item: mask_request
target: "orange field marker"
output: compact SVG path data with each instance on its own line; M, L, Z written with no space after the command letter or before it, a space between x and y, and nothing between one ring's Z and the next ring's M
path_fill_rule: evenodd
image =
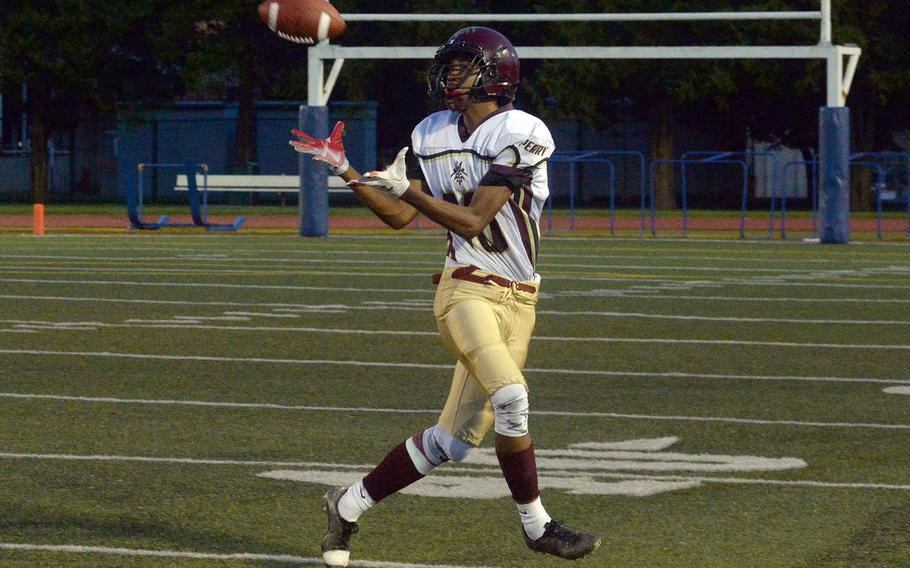
M33 207L34 215L33 220L34 234L37 236L43 236L44 234L45 223L44 212L44 204L40 204L36 203Z

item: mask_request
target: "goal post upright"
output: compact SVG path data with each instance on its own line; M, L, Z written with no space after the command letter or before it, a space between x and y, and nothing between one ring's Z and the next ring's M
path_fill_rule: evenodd
M854 45L839 46L832 43L832 0L821 0L818 11L713 12L606 14L602 13L538 14L343 14L347 22L461 22L465 23L514 22L674 22L721 21L819 20L819 42L813 45L732 46L515 46L519 57L525 59L658 59L680 60L781 59L826 60L826 106L820 113L819 135L826 133L825 139L847 144L847 154L849 160L849 111L845 105L862 50ZM308 84L307 103L309 107L325 108L345 59L432 59L438 46L337 46L325 41L308 48ZM842 195L844 186L849 200L849 162L828 170L847 173L825 177L823 164L820 190L823 196L830 191ZM820 142L820 158L822 165L830 155L842 162L844 151L833 151ZM840 117L826 130L824 122L835 115ZM325 62L333 60L329 76L325 77ZM828 241L823 237L822 242L847 242L841 236ZM329 132L319 132L313 136L327 136ZM306 206L301 201L301 212ZM837 129L847 129L845 134ZM835 233L844 233L840 228Z

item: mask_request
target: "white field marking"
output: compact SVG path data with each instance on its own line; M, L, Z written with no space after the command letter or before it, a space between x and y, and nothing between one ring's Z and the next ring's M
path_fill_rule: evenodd
M201 324L201 321L196 318L183 318L179 320L171 319L132 319L124 320L128 323L147 324Z
M15 267L6 267L0 266L0 272L67 272L90 273L132 273L155 274L205 274L218 275L245 274L261 276L354 276L361 277L368 276L372 278L382 277L399 278L428 278L428 274L406 271L378 272L365 269L361 271L344 271L334 270L330 271L308 270L239 269L193 268L99 268L63 267L52 265L43 266L31 265L27 266L19 265Z
M406 265L397 260L315 259L211 258L213 259L192 259L194 264L204 261L206 266L204 270L216 272L222 270L243 270L230 265L244 263L273 263L279 265L312 265L329 264L333 266L344 266L357 265L367 267L385 268L389 267L400 268L422 265L438 267L442 262L432 261L408 260ZM549 270L573 269L596 270L676 271L697 272L790 274L803 275L807 272L804 268L783 269L770 268L705 267L691 266L657 265L598 264L574 264L562 263L547 265ZM185 261L190 259L171 257L147 257L143 258L127 257L24 257L30 259L63 260L59 263L37 262L27 264L17 263L14 268L25 266L67 269L63 265L74 264L79 268L85 267L84 261L91 261L91 264L142 263L151 272L172 270L149 266L149 263L156 262L171 264L176 261ZM839 276L849 268L833 271L816 271L823 276ZM0 269L12 268L0 265ZM184 271L188 269L172 269L176 271ZM96 270L110 270L97 267ZM124 267L123 271L133 270ZM850 276L856 275L851 272Z
M394 301L365 301L362 303L367 305L374 304L384 306L395 306L399 307L406 306L420 306L431 307L433 304L433 300L415 299L404 299L406 300Z
M432 364L405 362L310 359L247 358L211 356L124 353L112 352L80 352L0 349L0 353L17 355L103 357L148 360L175 360L267 364L316 365L335 366L434 369L452 372L453 364ZM562 376L587 376L692 379L757 380L780 381L833 382L887 384L910 384L910 380L881 378L804 376L784 375L750 375L667 372L617 371L551 368L525 368L523 372L534 374L554 374Z
M263 285L212 283L196 283L98 280L48 279L22 278L0 278L0 282L19 283L70 284L157 287L177 287L219 289L286 290L301 291L362 292L424 294L435 295L435 289L425 288L366 288L323 286ZM643 282L651 284L672 284L680 286L703 287L720 287L728 285L757 287L758 286L776 286L839 287L871 289L905 288L900 286L852 284L847 285L774 282L666 280L633 278L599 278L547 277L547 280L588 280L618 282ZM607 295L615 298L617 292L606 293L594 292L560 292L559 295ZM864 302L910 302L910 300L876 299L855 299ZM820 301L842 301L839 299L825 300ZM702 298L697 296L692 299Z
M343 464L316 462L284 461L251 461L216 459L158 457L114 455L88 455L0 452L0 459L47 460L51 461L122 462L184 465L301 468L318 468L347 470L358 479L371 470L375 464ZM622 472L597 472L598 477L621 479L640 479L666 481L695 481L707 483L761 485L775 485L797 487L858 489L872 489L910 491L910 485L873 483L831 482L804 480L777 480L753 478L729 478L705 476L647 475ZM462 473L480 473L499 474L499 483L503 484L499 468L467 468L448 464L439 472ZM577 471L568 473L577 474Z
M871 284L807 281L790 281L766 278L744 279L729 279L723 278L716 280L700 280L659 278L659 276L645 278L641 277L603 276L586 276L582 273L575 275L544 273L545 282L555 280L559 281L610 282L638 282L650 284L672 284L697 287L701 286L714 287L740 286L757 287L799 287L822 288L877 289L897 289L901 290L910 289L910 285L889 284L884 282Z
M620 495L641 497L700 486L701 482L693 481L641 479L606 483L595 478L604 472L649 471L678 472L764 472L806 468L808 463L798 458L770 458L747 456L665 453L659 451L676 443L678 437L649 440L631 440L617 444L596 442L570 445L567 449L539 449L537 463L541 488L558 489L577 495ZM474 450L457 469L445 468L437 475L425 478L403 490L404 493L436 498L481 499L494 499L508 496L510 491L500 476L476 475L497 472L498 460L492 448ZM345 468L338 470L285 470L262 472L259 477L332 485L356 482L358 473ZM472 473L467 476L451 474L457 472ZM627 449L616 449L618 445Z
M202 261L213 264L222 263L328 264L355 264L371 266L403 266L397 261L372 258L367 260L347 258L343 260L318 258L310 259L248 257L200 256L187 257L183 255L170 256L127 257L40 255L0 255L0 258L74 261L92 261L104 263L124 262L129 263L168 262L190 260L194 262ZM806 268L764 268L712 267L665 265L590 264L554 263L547 265L549 269L579 268L593 270L609 269L614 270L660 270L677 271L738 272L806 275ZM813 274L832 276L853 276L870 272L888 275L895 273L910 271L910 267L892 266L883 267L865 267L853 269L816 270ZM679 257L610 255L603 256L591 255L575 255L574 258L592 258L643 259L702 260L698 258L687 257L680 259ZM440 260L422 261L410 259L407 266L420 265L439 266ZM559 260L573 255L554 255ZM709 257L701 257L706 260L717 260ZM404 253L400 253L409 257L415 255Z
M910 395L910 386L905 387L890 387L883 389L883 392L890 394Z
M284 290L300 291L302 290L319 291L371 292L386 293L412 293L435 294L435 289L425 288L410 289L406 288L387 289L379 288L365 288L322 286L267 285L226 284L222 283L196 283L162 282L117 281L97 280L73 280L0 278L0 282L25 283L74 284L110 285L114 286L171 287L182 287L216 289Z
M634 439L617 442L590 442L574 443L569 446L574 449L607 450L620 450L650 452L655 452L663 450L679 442L680 438L673 436L668 437L641 439Z
M189 316L175 315L171 317L175 321L187 320L196 321L250 321L251 317L236 315L212 316ZM126 321L133 322L138 322L143 320L130 319Z
M168 319L146 319L132 318L125 320L126 323L145 324L200 324L204 321L217 321L246 322L251 321L251 317L241 316L189 316L175 315Z
M695 249L683 249L678 253L689 253L684 255L678 254L617 254L613 253L589 254L565 253L567 254L543 253L539 255L539 259L560 259L567 258L590 259L626 259L647 260L658 259L663 260L727 261L748 263L752 262L767 263L770 259L751 256L719 256L707 255ZM341 250L334 249L316 250L301 250L297 248L272 248L258 250L213 249L178 255L177 257L207 258L217 254L224 256L233 255L254 255L258 257L263 254L292 255L306 256L311 255L377 256L375 250L367 251L345 247ZM812 264L864 263L869 264L892 263L895 261L887 258L882 259L861 257L854 257L823 259L781 258L780 251L774 251L774 263L791 262L801 265ZM439 251L403 251L381 250L381 256L424 256L440 259ZM162 249L151 247L129 247L129 251L156 252L160 253ZM91 247L91 251L113 250L121 253L125 247ZM20 255L24 257L36 258L30 255ZM155 260L164 257L150 257ZM639 248L631 250L639 251L644 250ZM20 256L9 255L15 258Z
M800 285L851 287L867 286L863 284L845 284L834 282L819 282L819 279L850 277L874 277L906 274L903 267L890 267L883 269L840 270L806 272L802 269L762 269L711 267L630 265L557 265L550 268L545 276L549 280L598 281L638 281L661 282L656 279L661 274L655 274L653 278L628 279L612 275L606 276L588 275L599 270L674 271L728 273L734 272L782 274L782 276L755 276L746 280L722 279L719 281L726 284L771 285L776 284L789 286ZM347 266L344 271L336 269L329 271L301 269L243 268L233 267L219 268L217 264L202 268L165 268L145 266L133 268L125 267L115 268L76 266L63 266L59 263L36 263L24 264L20 262L12 266L0 266L0 272L31 272L47 270L89 273L125 273L140 272L148 274L239 274L294 275L322 275L396 277L426 277L425 273L414 273L409 267L422 261L414 261L406 266L392 262L374 261L352 261L348 264L360 264L364 270L353 271ZM579 268L586 271L577 273L555 272L556 269ZM883 284L876 287L905 289L909 286ZM324 263L339 266L338 261L326 260L310 264ZM374 266L393 270L390 272L376 272ZM796 282L787 280L787 275L794 275ZM438 266L438 262L424 262L429 265ZM799 282L799 280L811 280L811 282Z
M588 337L536 336L532 341L578 342L589 343L671 344L712 345L733 345L775 347L788 347L806 349L849 349L910 351L910 344L849 344L827 343L777 342L734 340L690 339L642 338ZM186 324L130 324L98 324L98 327L109 328L193 329L225 331L292 332L322 333L345 335L430 336L435 337L439 332L399 330L376 330L304 327L246 326L226 326ZM17 320L0 320L0 322L21 323ZM54 322L45 322L47 326ZM298 317L288 315L284 317Z
M55 322L40 320L0 320L1 322L14 324L14 328L29 330L42 330L47 331L58 330L71 331L69 330L82 331L96 331L105 325L99 322L84 321L72 322Z
M822 298L731 296L682 295L670 294L642 294L634 291L630 293L625 290L590 290L588 291L566 291L548 292L551 297L608 297L612 299L638 299L661 300L728 301L740 303L745 302L830 303L867 303L871 304L882 303L891 303L906 304L910 303L910 299L903 299L883 298L879 299L861 298Z
M33 333L37 333L37 331L29 329L23 329L19 328L21 329L0 329L0 333L19 333L21 334L26 333L24 334Z
M138 298L117 298L0 294L0 299L60 301L104 303L203 306L244 307L248 306L274 308L278 311L325 311L330 313L347 309L358 309L362 310L383 309L387 306L395 306L395 310L414 311L425 311L426 307L432 306L432 300L407 300L399 302L367 301L363 302L364 306L352 306L344 304L333 304L317 305L290 303L246 302L171 300L154 300ZM612 299L686 300L707 301L760 302L829 303L866 303L871 304L910 303L910 299L822 298L809 298L787 297L778 298L760 297L651 295L622 293L622 291L603 291L594 290L587 292L553 292L544 294L551 297L599 297L608 296ZM363 288L360 292L420 292L431 294L433 290L379 290ZM538 313L575 315L580 312L537 311ZM331 287L320 290L337 290Z
M300 316L296 314L267 312L239 312L229 311L224 313L225 315L232 316L244 316L248 318L255 317L278 318L299 318Z
M47 235L47 240L72 241L89 241L93 240L118 241L124 244L118 249L149 241L161 242L175 247L196 246L201 241L215 242L222 237L214 234L199 233L191 235L160 234L133 234L129 235L113 234L55 234ZM444 233L440 230L419 234L411 234L406 237L397 234L349 235L338 234L332 237L334 247L350 247L356 250L363 250L364 246L375 246L377 250L384 251L389 247L382 245L363 245L362 241L387 242L388 246L395 246L405 241L427 241L438 242ZM764 248L789 248L812 247L817 250L816 245L798 241L760 241L718 238L710 240L711 250L726 251L718 245L729 245L730 250L758 245ZM845 251L836 253L839 257L846 257L851 253L850 249L906 249L906 244L902 242L877 241L873 242L851 241ZM556 234L546 236L547 241L574 246L577 242L590 242L602 245L604 241L603 237L565 236ZM678 237L649 237L647 243L658 243L676 245L686 244ZM626 243L639 246L643 243L640 237L615 237L610 239L611 243ZM9 236L9 240L14 240L31 245L31 233L23 233ZM674 248L666 248L667 252L702 251L694 248ZM238 241L252 242L256 237L245 236ZM883 253L884 256L892 254L902 258L904 253ZM753 250L742 251L745 254L760 254ZM0 240L7 237L0 235Z
M619 318L660 319L688 321L710 321L740 323L780 323L803 324L888 325L910 325L910 320L867 320L845 319L809 319L787 318L722 317L634 312L605 311L587 310L564 311L558 310L538 310L537 314L561 316L598 316ZM387 309L397 311L422 311L432 306L432 300L417 300L411 301L386 302L382 301L365 301L362 306L346 305L330 305L334 310L374 310ZM285 308L274 310L280 312L303 311L311 311L322 306L305 306L297 309Z
M751 288L768 286L775 287L841 288L850 289L887 290L893 289L902 290L910 289L910 285L890 284L886 282L863 284L852 284L832 282L807 282L761 279L745 279L737 280L729 279L707 280L669 279L657 277L590 276L567 274L546 274L546 281L643 283L652 284L669 284L684 287L711 287L746 286ZM411 272L406 270L399 272L379 272L363 271L359 272L313 271L231 270L189 270L173 269L169 270L137 269L57 269L49 267L41 270L27 269L7 269L0 268L0 272L54 272L65 271L89 273L121 273L130 272L178 274L209 274L213 275L236 274L245 274L263 276L309 276L318 275L405 278L414 278L427 279L429 274ZM213 283L190 283L186 284L169 283L166 285L196 286L212 288L253 288L347 290L363 291L364 289L336 287L290 286L285 287L279 286L229 285ZM23 279L1 278L0 282L7 281L18 281L41 282L36 279ZM66 282L63 280L42 280L46 282ZM158 283L143 283L143 285L158 285ZM114 283L110 281L99 281L98 283ZM422 293L429 291L421 288Z
M215 553L143 549L74 545L57 545L18 543L0 543L0 550L39 552L110 555L133 557L152 557L178 559L199 559L223 561L244 561L299 565L324 566L322 558L252 553ZM379 568L475 568L463 566L434 564L420 564L363 560L358 559L351 562L350 567ZM485 567L475 565L479 568Z
M847 324L870 325L910 325L910 320L864 320L842 319L812 319L778 318L721 317L664 314L633 312L599 311L588 310L578 311L566 311L538 310L537 314L568 316L599 316L621 318L656 319L691 321L709 321L739 323L743 322L754 323L780 323L803 324Z
M58 327L46 324L19 324L14 327L36 331L98 331L99 327L90 327L86 326L84 327L76 326Z
M354 307L346 304L297 304L292 307L277 307L272 310L275 312L284 312L288 313L305 312L323 310L345 311L351 309L355 309ZM268 306L272 304L263 304L263 306Z
M190 406L287 410L310 412L375 413L386 414L439 414L440 409L409 409L370 407L353 407L298 405L282 405L263 403L246 403L176 400L123 399L99 397L86 397L21 393L0 393L0 398L72 401L77 402ZM886 430L910 430L910 424L844 423L783 420L690 416L647 415L599 412L580 412L533 410L535 416L632 419L746 424L765 425L781 425L832 428L860 428Z
M666 492L697 487L703 483L743 485L764 485L790 487L828 489L856 489L910 491L910 485L866 483L810 481L723 477L651 475L597 472L596 477L624 480L616 483L605 483L576 472L553 471L554 477L543 475L539 477L542 489L563 489L572 494L618 495L644 497ZM359 471L319 471L281 470L259 473L259 477L283 480L319 483L326 485L353 484L369 472L369 467ZM496 470L489 470L495 477L485 478L474 475L464 479L463 498L490 498L505 497L510 494ZM439 496L438 492L459 488L459 478L437 474L423 479L403 491L424 496L424 483L429 497ZM450 473L460 472L477 474L478 470L445 467L444 471Z

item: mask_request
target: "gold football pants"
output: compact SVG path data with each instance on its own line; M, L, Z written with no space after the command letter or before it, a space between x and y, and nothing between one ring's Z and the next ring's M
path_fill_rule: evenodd
M522 372L535 322L535 308L538 297L538 284L533 282L518 283L475 269L469 276L474 282L453 277L453 272L465 273L464 269L446 268L441 277L434 303L434 312L442 338L456 357L457 361L448 398L437 423L458 439L477 447L493 425L495 416L489 397L502 386L516 383L528 388Z

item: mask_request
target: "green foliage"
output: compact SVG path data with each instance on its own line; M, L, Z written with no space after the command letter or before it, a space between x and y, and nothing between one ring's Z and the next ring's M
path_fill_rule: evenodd
M97 3L80 0L43 0L29 3L11 3L3 13L0 29L0 80L7 84L41 84L50 88L60 109L59 115L72 114L73 108L65 101L78 101L90 107L109 108L119 100L137 100L160 99L173 95L178 86L177 77L183 58L178 55L192 49L193 37L190 31L193 20L186 18L188 8L186 4L157 1L129 0L117 3L116 9L101 9Z
M596 125L607 125L617 119L619 110L647 120L654 105L668 107L680 122L717 117L734 127L749 127L755 136L804 147L815 145L817 107L825 105L825 72L823 62L757 60L734 62L595 61L584 64L562 61L546 61L536 76L535 100L539 103L549 103L555 116L576 116ZM910 103L910 52L907 48L906 30L910 25L910 18L903 2L894 0L879 2L840 1L834 3L834 43L855 43L864 49L850 102L857 110L869 108L879 120L907 129ZM602 23L553 25L544 42L559 45L806 45L818 42L818 23L814 21L772 21L766 22L660 23ZM749 2L613 1L562 0L557 3L537 3L540 8L570 12L723 11L818 10L818 2L794 2L790 0L758 0ZM631 109L616 104L619 100L635 102Z

